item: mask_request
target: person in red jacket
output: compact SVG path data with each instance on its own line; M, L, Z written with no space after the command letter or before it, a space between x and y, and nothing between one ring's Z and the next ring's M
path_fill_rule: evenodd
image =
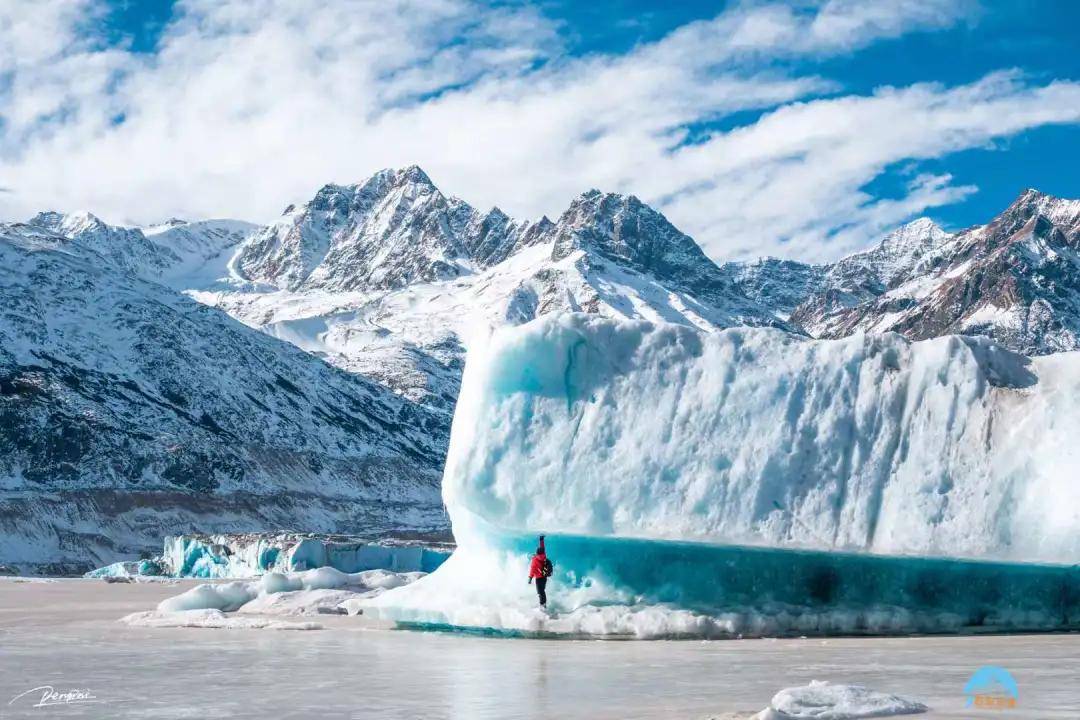
M535 578L536 591L538 595L540 606L546 609L546 586L547 580L551 572L552 566L547 558L545 548L545 538L542 534L539 538L539 545L530 562L528 582L531 584Z

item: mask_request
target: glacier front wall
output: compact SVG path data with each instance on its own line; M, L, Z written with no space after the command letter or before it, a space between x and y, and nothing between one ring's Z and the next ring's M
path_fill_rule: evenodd
M444 477L443 495L457 535L467 514L503 529L810 548L1071 563L1080 555L1080 444L1072 440L1080 423L1080 353L1029 360L979 339L952 336L913 344L894 334L815 342L773 330L736 329L707 335L681 327L568 315L495 334L485 352L470 352Z
M450 553L417 545L395 545L317 536L285 534L235 534L167 536L164 542L163 565L168 574L174 577L221 578L240 578L257 577L269 572L292 573L328 566L349 574L376 569L398 572L432 572L448 558ZM93 576L108 574L108 567L87 574Z
M771 330L736 329L708 334L673 326L565 314L495 333L484 347L471 347L455 417L443 488L459 551L430 578L377 599L371 613L401 621L551 632L652 635L820 632L1060 628L1080 624L1080 574L1072 564L1080 554L1080 452L1070 438L1080 423L1080 354L1028 360L979 339L947 337L913 344L893 334L817 342ZM546 532L557 569L550 591L558 619L531 613L532 591L524 582L527 557L538 532Z

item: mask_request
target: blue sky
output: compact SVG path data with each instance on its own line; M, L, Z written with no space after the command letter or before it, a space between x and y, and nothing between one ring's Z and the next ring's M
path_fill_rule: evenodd
M977 12L972 21L945 30L913 33L868 47L855 55L803 64L843 84L842 92L870 93L879 85L904 85L929 80L950 84L967 84L996 69L1015 67L1036 78L1080 78L1080 3L1073 0L998 0ZM1080 198L1080 124L1037 128L993 143L990 148L956 152L925 163L922 168L936 173L949 172L962 184L978 184L979 192L961 201L935 209L927 214L946 227L955 228L981 223L1004 208L1026 186L1064 197ZM638 43L653 41L682 24L712 16L725 3L705 2L662 3L645 0L616 0L596 3L554 2L545 4L548 13L564 22L575 53L625 52ZM902 183L906 174L919 169L904 161L868 186L876 194L887 194ZM726 128L732 123L752 122L762 111L720 120L715 127Z
M515 216L557 215L575 195L591 187L636 194L660 209L718 260L770 254L824 260L861 248L894 225L924 214L953 229L988 220L1027 186L1065 197L1080 197L1080 40L1080 4L1063 0L841 0L715 3L620 0L480 3L469 0L328 1L252 0L228 3L209 0L17 0L0 20L0 43L15 51L0 55L0 187L0 219L17 219L38 208L88 209L114 222L142 223L166 216L236 216L264 222L327 182L357 182L381 167L420 163L444 190L483 207L497 204Z

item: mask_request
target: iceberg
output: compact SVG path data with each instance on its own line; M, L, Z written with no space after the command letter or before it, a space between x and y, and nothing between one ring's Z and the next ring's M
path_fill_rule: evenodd
M1080 522L1080 449L1068 439L1080 418L1080 353L1028 359L981 339L953 336L913 343L894 333L820 342L775 330L741 328L706 334L686 327L567 314L497 331L469 352L453 426L442 491L459 549L446 563L424 580L373 599L366 613L408 624L543 634L659 636L1044 629L1080 626ZM533 608L532 589L525 584L527 557L542 531L557 569L549 589L554 617Z

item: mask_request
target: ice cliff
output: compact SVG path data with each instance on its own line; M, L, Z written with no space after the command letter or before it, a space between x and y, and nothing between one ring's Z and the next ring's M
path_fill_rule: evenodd
M577 632L639 631L659 606L668 614L654 621L660 635L673 628L671 613L698 613L677 623L693 635L714 627L715 619L751 608L755 620L721 624L721 630L899 631L913 627L940 630L973 625L1035 628L1080 622L1078 572L1071 568L1022 563L1073 563L1080 552L1080 487L1074 481L1080 451L1068 438L1080 419L1080 355L1066 354L1030 360L978 339L951 336L915 343L894 334L818 342L767 329L737 329L705 334L683 327L566 314L498 332L468 356L442 489L460 550L437 572L416 586L381 597L373 611L400 620ZM552 588L576 621L531 616L524 567L534 533L547 532L558 569Z
M1072 562L1080 555L1080 487L1074 482L1080 451L1068 438L1080 420L1080 356L1072 354L1029 360L982 340L951 336L912 344L898 335L857 336L837 341L810 341L777 331L738 329L704 335L681 327L568 315L494 335L487 350L470 356L456 418L442 492L456 530L469 515L501 529L916 554Z

